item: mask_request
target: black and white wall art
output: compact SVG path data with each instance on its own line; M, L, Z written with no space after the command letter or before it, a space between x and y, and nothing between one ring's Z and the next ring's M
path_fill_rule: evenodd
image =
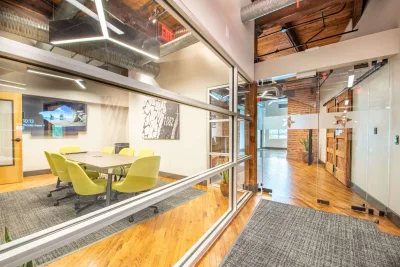
M152 99L150 98L144 101L143 111L144 121L142 135L143 139L158 140L156 139L165 140L180 140L180 135L179 104L172 102L164 100Z

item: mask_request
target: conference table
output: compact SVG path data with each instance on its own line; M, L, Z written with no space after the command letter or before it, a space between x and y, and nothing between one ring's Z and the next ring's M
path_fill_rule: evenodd
M100 152L80 152L78 153L68 153L64 155L68 160L73 161L87 165L90 165L91 168L95 168L95 170L99 172L108 174L108 179L106 191L106 204L108 207L111 203L112 184L113 172L114 168L129 166L139 157L133 156L125 156L117 154L112 154Z

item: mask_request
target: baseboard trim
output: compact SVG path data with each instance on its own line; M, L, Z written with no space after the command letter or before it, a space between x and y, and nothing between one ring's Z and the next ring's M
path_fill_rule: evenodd
M400 227L400 216L397 214L384 204L371 195L369 194L364 190L355 184L351 182L351 189L363 199L365 200L375 208L381 211L385 211L389 220L398 227Z
M387 211L388 209L388 207L384 204L375 198L357 185L352 182L351 183L351 189L362 198L365 200L374 207L379 210L383 211Z
M23 177L35 176L40 175L47 174L51 174L51 170L49 169L44 169L40 170L28 171L23 172Z
M388 208L387 214L387 218L398 227L400 228L400 216L394 212L390 209Z

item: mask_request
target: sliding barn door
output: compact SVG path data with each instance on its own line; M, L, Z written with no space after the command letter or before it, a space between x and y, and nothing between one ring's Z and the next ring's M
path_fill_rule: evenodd
M336 178L343 184L349 188L351 184L351 143L352 129L344 128L347 119L340 120L341 117L346 117L346 112L351 111L352 109L352 91L348 90L329 102L326 106L328 113L338 112L342 114L335 117L337 128L331 129L327 129L326 140L327 147L326 150L326 170Z

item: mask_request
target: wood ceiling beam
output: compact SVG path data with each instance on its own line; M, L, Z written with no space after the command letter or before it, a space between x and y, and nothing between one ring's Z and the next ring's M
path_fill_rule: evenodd
M364 0L354 0L353 10L352 19L352 29L354 29L361 18L362 16L364 4Z
M256 25L260 25L263 29L268 28L275 25L283 25L290 22L297 20L331 6L333 5L342 3L343 4L347 2L351 2L354 0L328 0L324 1L318 0L303 0L300 4L299 8L294 4L261 17L256 20Z
M296 52L300 52L305 50L306 49L302 46L299 46L301 43L296 33L294 28L293 27L292 23L286 23L284 26L284 28L287 28L286 32L285 32L290 42L295 48Z

